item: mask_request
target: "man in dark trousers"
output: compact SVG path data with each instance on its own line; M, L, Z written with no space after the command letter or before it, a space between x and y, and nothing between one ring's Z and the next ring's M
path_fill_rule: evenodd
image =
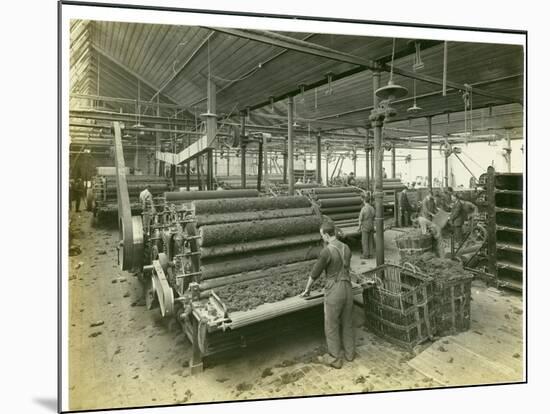
M354 186L356 185L356 181L355 176L353 172L350 172L346 180L346 185L349 186Z
M410 203L408 198L407 193L408 188L404 188L400 193L398 202L399 206L399 214L400 224L403 228L409 226L410 222L410 214L412 213L413 209Z
M364 205L361 210L359 216L359 231L361 232L362 250L362 254L361 258L366 259L371 258L371 253L374 248L374 226L375 210L370 203L370 197L366 196L364 200Z
M452 206L449 221L453 227L454 231L453 232L456 245L457 249L462 241L463 237L464 214L463 203L455 192L451 193Z
M432 194L428 193L424 199L423 198L421 209L421 216L431 221L436 213L437 213L437 209L435 200Z
M75 211L78 212L80 211L80 204L82 199L84 195L85 189L84 184L81 178L78 178L75 183L74 188L75 207Z
M309 296L311 286L320 276L324 270L327 278L324 293L325 334L329 353L320 358L320 362L328 366L338 369L342 367L344 356L350 363L355 357L355 341L353 327L353 298L350 274L350 268L351 252L348 246L337 240L335 236L335 227L332 223L326 222L321 225L320 233L326 244L321 253L309 276L305 290L300 296L304 297Z

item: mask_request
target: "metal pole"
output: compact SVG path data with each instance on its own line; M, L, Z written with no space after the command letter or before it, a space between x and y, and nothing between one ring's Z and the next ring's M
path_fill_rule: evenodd
M316 175L317 183L320 184L322 183L321 170L321 132L319 131L316 138Z
M202 182L201 165L201 155L198 155L196 158L196 166L197 176L198 186L198 190L201 191L203 190Z
M375 201L375 220L376 242L376 262L377 266L384 264L384 218L383 195L382 156L384 150L382 146L382 120L377 120L373 123L374 129L374 149L376 165L375 172L375 189L374 193Z
M507 144L506 153L507 151L506 157L507 165L507 169L509 173L512 171L511 164L511 151L512 153L511 145L510 132L508 128L506 131L506 140Z
M445 155L445 170L444 183L445 187L447 187L449 186L448 181L448 163L449 157Z
M371 178L370 169L370 160L369 139L369 128L366 128L365 137L365 150L366 170L366 186L369 191L370 189L370 176Z
M329 186L329 159L328 152L327 150L326 159L326 169L325 180L326 178L325 185Z
M243 112L241 115L241 147L240 145L241 151L241 187L246 190L246 152L245 131L246 133L245 126L245 115Z
M263 136L262 141L263 139L263 148L264 152L263 156L264 174L264 184L265 190L267 193L268 189L269 182L270 164L268 154L267 138Z
M155 137L155 155L157 151L160 151L160 146L161 134L160 132L156 132ZM154 170L155 175L159 174L160 167L159 162L155 157ZM160 117L160 106L158 106L159 100L158 95L157 98L157 109L156 113L157 117ZM161 129L161 125L156 123L155 128Z
M395 178L396 176L396 149L395 145L392 146L391 155L391 178Z
M432 194L432 181L433 183L432 174L432 118L433 117L429 116L427 117L428 127L427 145L428 157L428 189L430 194Z
M383 177L382 179L383 163L382 128L384 116L377 115L371 121L374 128L374 156L376 164L375 173L375 189L374 193L375 203L375 220L376 242L376 262L377 266L384 264L384 217L383 194ZM380 88L380 72L376 71L373 74L373 92ZM379 99L374 92L373 99L374 108L373 112L377 110L379 103Z
M258 158L258 162L257 181L257 189L260 193L261 189L262 176L263 162L264 162L263 157L263 139L259 140Z
M187 191L190 191L190 170L191 166L190 161L189 159L186 163L187 167L186 176L186 187Z
M288 162L289 193L289 195L294 195L294 145L293 126L294 98L289 96L288 101L288 152L287 156Z
M207 151L207 189L209 190L213 190L214 175L213 172L213 150L211 149Z

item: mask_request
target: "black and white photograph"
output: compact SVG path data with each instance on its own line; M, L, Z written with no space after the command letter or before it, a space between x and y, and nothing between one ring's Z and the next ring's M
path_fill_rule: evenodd
M390 27L354 35L317 21L314 31L294 22L277 31L277 22L245 21L243 26L208 24L208 16L197 15L195 25L70 18L67 26L69 47L68 126L60 144L68 153L68 172L62 184L68 192L68 239L67 296L68 410L81 410L422 389L524 382L524 272L525 36L520 33L479 32L472 40L461 40L460 31L431 36L420 28L401 34Z
M544 320L545 217L529 220L528 211L544 211L544 197L533 204L532 195L543 196L546 191L541 109L543 78L530 76L540 34L495 5L407 4L362 4L354 14L351 2L330 5L222 3L200 4L193 1L51 1L41 19L51 20L49 32L29 21L13 48L26 61L17 64L25 81L6 76L9 87L30 86L28 106L16 105L24 120L4 119L20 138L4 178L13 212L6 221L18 229L5 232L6 247L24 254L10 260L18 270L6 270L6 296L17 303L4 327L3 355L15 365L15 352L27 355L7 381L15 391L21 380L34 408L54 412L264 412L403 411L414 413L482 411L517 412L544 395L539 386L546 358L530 346L544 346L547 328L531 322ZM35 383L47 375L48 385L38 392ZM41 116L57 129L47 133ZM42 83L58 96L42 94Z

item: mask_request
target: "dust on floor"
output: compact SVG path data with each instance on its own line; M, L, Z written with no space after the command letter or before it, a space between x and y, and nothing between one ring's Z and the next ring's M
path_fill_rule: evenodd
M290 337L277 338L269 343L207 360L203 373L191 377L188 364L191 354L191 345L176 325L162 320L157 309L149 311L142 305L140 284L134 275L118 270L116 253L117 229L91 226L91 213L83 212L72 216L72 243L74 256L70 256L69 295L69 402L70 410L110 408L281 397L437 387L464 382L464 378L479 380L471 371L483 365L463 366L471 361L461 358L466 349L478 348L477 354L485 358L484 353L505 356L503 364L511 367L506 378L522 379L522 303L519 297L492 291L477 283L472 290L472 329L467 333L439 340L453 340L452 344L433 343L417 356L395 347L366 330L361 307L355 307L355 323L358 355L354 362L345 364L341 370L333 370L315 362L315 357L324 350L324 333L319 330L299 332ZM358 271L374 266L374 260L360 260L355 250L351 266ZM394 258L396 250L388 231L386 257ZM452 365L453 369L434 371L434 364ZM446 348L445 352L438 350L441 345Z

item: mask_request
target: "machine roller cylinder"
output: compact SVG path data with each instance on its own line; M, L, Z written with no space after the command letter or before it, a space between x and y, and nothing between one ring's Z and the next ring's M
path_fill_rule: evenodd
M346 213L355 212L358 214L361 209L361 205L351 205L353 206L332 207L326 208L322 208L321 210L322 214L328 215L326 214Z
M200 200L195 202L195 214L198 216L206 214L222 214L251 211L287 209L311 207L311 203L307 197L293 196L283 196L285 197L265 198L248 198L230 199L208 200Z
M265 239L313 233L320 230L321 219L317 216L307 216L303 217L295 217L267 220L263 220L204 226L200 228L201 244L204 247L240 243Z
M353 206L357 205L360 206L363 202L362 197L348 197L346 198L328 199L324 200L320 200L317 202L321 205L321 209L331 207Z
M223 257L224 260L203 263L201 270L203 280L245 272L266 268L274 266L314 259L318 258L321 248L321 242L315 244L297 245L289 247L259 251L252 255L246 254Z
M319 195L322 194L344 193L352 193L357 192L357 189L353 187L330 187L322 188L324 187L320 188L317 188L313 190L315 194Z
M332 220L337 221L343 220L357 218L358 220L359 215L359 211L355 212L346 213L334 214L328 214L328 215Z
M308 243L321 242L320 232L315 232L315 233L293 236L282 238L278 238L259 240L250 242L234 244L222 245L201 248L201 259L206 259L214 257L225 256L235 254L241 254L249 252L255 252L260 250L276 248L303 244Z
M351 192L349 193L339 193L327 194L323 194L316 196L316 200L321 200L339 198L348 198L360 196L360 192Z
M210 225L258 220L262 220L278 218L283 218L305 216L311 216L314 212L312 207L306 207L304 208L281 209L273 210L247 211L241 212L212 214L198 215L197 218L197 222L198 226Z
M183 201L202 200L235 198L252 197L258 197L259 193L257 190L228 190L220 191L215 190L211 191L196 191L166 192L165 195L166 201Z

